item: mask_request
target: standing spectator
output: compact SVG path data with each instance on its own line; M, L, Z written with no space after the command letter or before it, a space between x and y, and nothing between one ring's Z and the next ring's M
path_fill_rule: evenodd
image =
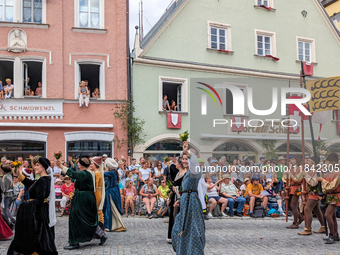
M68 156L69 169L73 171L78 172L80 171L77 165L79 160L78 156L76 156L74 160L72 157L73 156Z
M262 206L266 209L268 202L268 197L266 197L262 195L259 194L264 190L262 185L259 184L259 181L261 181L257 178L252 178L251 183L248 184L247 187L244 197L245 198L247 203L249 203L250 211L250 217L252 217L256 218L257 217L253 214L253 210L256 202L262 202Z
M132 173L131 179L132 179L135 185L135 187L137 190L138 192L139 188L139 171L136 169L135 169L131 171Z
M18 207L19 207L23 200L24 190L24 185L20 182L18 181L18 177L19 176L15 175L13 177L13 194L14 192L13 200L15 197L15 199L12 203L10 209L11 207L11 212L13 217L16 217Z
M83 81L81 81L78 89L79 97L79 107L82 107L85 102L85 106L88 107L89 103L89 93L88 89L85 85L85 82Z
M260 157L259 161L260 159L260 161L259 165L258 165L260 169L264 166L266 161L265 157L261 156L263 157Z
M149 162L150 160L152 164L152 167L155 167L154 162L157 160L156 156L155 158L153 154L149 154L151 155L148 157Z
M212 213L217 204L217 202L220 202L222 205L221 210L222 216L227 217L227 216L224 212L225 208L226 209L228 202L229 201L225 198L220 197L218 192L219 186L218 188L218 184L222 181L220 180L215 183L216 184L212 183L212 179L209 177L205 178L205 179L207 186L207 190L206 195L208 196L208 200L210 204L209 209L208 218L213 218L213 217Z
M142 186L146 184L146 180L149 178L151 178L151 169L148 168L148 166L147 162L143 161L142 166L142 167L139 171L139 178L140 182L139 186L141 190Z
M7 160L7 158L6 157L2 157L1 160L1 165L5 164Z
M239 169L237 162L237 159L234 159L230 165L230 169L231 173L230 173L232 180L240 179L242 181L244 180L243 173L240 172Z
M162 107L163 111L170 111L170 107L169 102L167 99L167 95L164 95L163 100Z
M163 206L167 204L169 198L170 192L169 188L166 184L166 180L164 178L161 180L161 184L158 188L159 192L160 192L159 197L160 200L162 205Z
M198 162L201 169L203 169L204 165L204 161L200 158L198 158Z
M38 87L37 87L35 92L36 96L42 96L42 83L40 82L38 82Z
M9 210L13 195L14 195L13 188L13 184L12 169L10 164L3 164L5 165L1 165L1 169L4 173L3 180L0 179L0 187L4 196L4 206L3 217L8 226L9 226L12 230L15 223L15 221L12 215Z
M232 177L228 174L224 174L223 177L223 181L221 187L220 193L226 198L227 198L229 207L229 216L233 217L234 215L234 204L237 203L237 208L235 214L235 215L239 217L243 217L242 210L243 212L243 207L246 201L246 199L240 196L240 194L237 187L230 181Z
M125 187L126 173L126 169L124 167L124 163L123 161L119 161L118 164L118 172L120 180L121 183L123 187Z
M3 89L3 85L1 79L0 82L0 99L3 99L4 98Z
M217 182L219 178L218 179L218 174L219 174L217 166L218 162L214 159L213 158L210 162L210 167L208 167L208 170L210 170L206 172L208 172L211 179L212 179L212 183L216 183Z
M278 160L278 164L277 169L275 169L273 176L272 176L274 188L277 186L277 189L280 195L282 195L283 189L283 183L282 179L285 167L286 167L285 164L286 160L283 156L279 156Z
M70 177L66 175L64 178L64 183L61 188L62 195L62 199L60 203L61 207L61 215L60 213L59 217L62 217L64 214L67 202L71 199L71 193L75 191L74 182L73 184Z
M128 181L127 179L125 186L125 188L123 192L125 200L125 216L128 217L128 211L130 207L132 212L131 216L134 216L135 213L134 208L135 207L134 202L135 202L137 197L137 193L135 187L132 185L134 184L133 181Z
M133 170L135 169L137 165L136 164L136 159L134 158L131 159L131 164L128 168L128 170L132 171Z
M163 179L164 175L163 176L164 170L162 168L162 163L160 161L156 160L155 163L154 171L154 175L153 176L155 185L158 186L160 185L160 180Z
M55 166L55 165L54 161L51 161L51 164L52 174L54 178L54 184L56 181L56 179L60 178L61 169L59 167Z

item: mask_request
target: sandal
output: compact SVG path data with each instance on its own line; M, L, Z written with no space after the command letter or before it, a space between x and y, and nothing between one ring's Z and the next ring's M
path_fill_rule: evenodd
M134 211L133 213L132 211L131 217L134 217L135 215Z
M125 213L125 216L128 217L128 213Z

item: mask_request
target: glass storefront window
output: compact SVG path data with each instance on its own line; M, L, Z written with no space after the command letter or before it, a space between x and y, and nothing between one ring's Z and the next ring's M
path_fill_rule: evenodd
M112 154L112 142L92 141L75 141L73 142L68 142L67 145L67 156L71 156L73 157L77 156L79 157L84 156L88 157L101 156L106 153L110 158Z
M145 150L147 151L182 151L182 142L175 140L163 140L165 141L158 142L152 145Z
M18 157L23 157L24 160L28 160L30 162L29 156L31 155L36 156L38 155L44 157L46 156L46 144L43 142L27 141L23 142L15 141L7 141L5 142L0 142L0 155L1 157L5 157L10 160L17 160Z

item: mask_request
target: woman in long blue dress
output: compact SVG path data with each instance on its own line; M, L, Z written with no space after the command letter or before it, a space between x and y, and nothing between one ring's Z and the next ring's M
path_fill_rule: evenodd
M110 171L104 173L104 178L105 176L107 186L106 186L104 206L103 205L104 221L104 227L105 231L114 231L118 232L126 230L126 226L123 221L121 216L123 213L121 204L121 197L118 185L119 179L117 169L118 165L116 161L112 158L108 158L105 162Z
M202 174L200 170L198 160L194 153L189 154L188 147L188 143L186 140L183 144L183 151L182 153L187 155L189 159L189 170L184 177L182 184L182 194L180 198L180 212L176 217L174 226L172 232L172 245L176 254L191 255L189 254L198 255L204 254L205 238L205 233L204 216L202 210L201 203L197 191L198 185ZM177 201L174 206L177 206ZM198 170L196 172L196 165Z

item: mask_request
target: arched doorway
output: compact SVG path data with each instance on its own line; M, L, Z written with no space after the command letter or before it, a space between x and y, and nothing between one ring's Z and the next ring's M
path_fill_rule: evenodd
M237 142L226 142L215 148L212 155L218 159L224 156L226 157L228 161L231 161L235 159L241 159L245 157L246 155L249 160L254 160L255 162L256 154L256 153L250 146L243 143Z
M290 155L297 154L302 154L302 145L300 144L290 143L289 146L289 153ZM281 145L276 148L276 154L280 156L286 156L287 154L287 143ZM309 150L306 149L306 146L305 149L305 156L310 156L310 154Z
M327 152L328 154L334 152L338 154L339 156L340 154L340 143L335 143L333 144L327 148Z
M179 156L181 151L182 151L182 142L178 140L172 139L167 139L169 140L165 140L157 142L153 144L146 149L143 154L143 157L148 158L152 161L156 160L162 160L163 157L175 157Z

